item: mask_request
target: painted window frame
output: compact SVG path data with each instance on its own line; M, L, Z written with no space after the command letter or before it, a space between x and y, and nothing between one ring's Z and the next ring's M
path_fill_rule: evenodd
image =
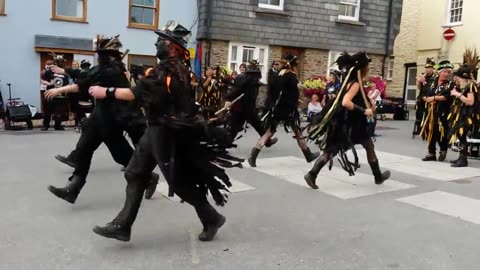
M357 2L356 4L352 4L341 0L339 2L339 11L340 9L340 5L347 5L354 6L356 7L355 14L354 16L338 15L338 19L342 20L359 21L360 10L361 6L361 0L356 0Z
M393 79L393 74L395 66L395 62L393 57L390 57L388 60L387 68L386 79L388 81L392 81Z
M243 63L242 59L243 55L243 52L245 48L249 49L253 48L254 52L253 53L252 60L258 60L262 71L262 75L261 82L266 83L267 81L267 76L269 67L268 65L269 49L269 45L252 44L246 43L230 42L229 44L228 59L227 64L228 62L228 70L235 71L239 73L239 66ZM233 59L233 47L236 47L236 55L235 59ZM263 51L263 59L259 59L262 49ZM230 69L234 63L236 66L234 70Z
M6 15L6 9L5 11L6 1L8 0L0 0L0 16L2 16Z
M52 0L52 20L62 21L75 22L83 23L87 23L88 0L78 0L83 2L83 12L82 17L75 17L59 15L55 14L57 13L56 9L57 5L57 0Z
M154 67L156 67L158 64L158 60L156 56L154 55L135 54L133 54L129 53L128 55L127 64L127 69L130 70L130 66L132 62L132 58L137 57L152 58L153 66Z
M155 2L153 7L139 5L135 5L133 4L133 0L129 0L128 24L129 29L130 28L135 28L139 29L154 30L158 29L159 23L159 22L160 0L154 0ZM153 25L151 24L137 23L131 21L132 10L135 6L139 7L146 8L154 9L154 18Z
M330 73L331 70L339 70L338 65L334 63L339 56L344 52L340 51L331 51L333 50L329 51L327 66L326 70L327 70L326 76L328 77Z
M277 10L283 11L284 9L284 0L279 0L279 5L265 4L259 2L258 6L261 8L263 8Z
M462 25L463 23L463 0L448 0L447 13L446 25L449 26L455 26ZM461 19L459 20L461 21L453 22L452 21L452 17L456 17L451 15L452 11L457 9L459 9L461 10L459 15ZM461 4L461 6L456 8L452 10L451 5L452 7L453 1L459 1Z

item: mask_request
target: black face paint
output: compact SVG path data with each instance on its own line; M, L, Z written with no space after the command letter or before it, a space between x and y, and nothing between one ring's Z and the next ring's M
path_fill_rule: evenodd
M166 39L159 37L155 45L157 49L157 53L156 54L157 58L161 60L166 59L168 58L169 54L170 46L170 42Z

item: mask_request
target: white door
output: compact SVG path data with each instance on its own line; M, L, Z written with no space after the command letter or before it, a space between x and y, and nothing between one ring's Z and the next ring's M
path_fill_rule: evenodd
M417 91L416 77L417 73L417 67L407 67L406 76L407 76L406 80L405 91L405 102L408 104L414 104L416 103Z

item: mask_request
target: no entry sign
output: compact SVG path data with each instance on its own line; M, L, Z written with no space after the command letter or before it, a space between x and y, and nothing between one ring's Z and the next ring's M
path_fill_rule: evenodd
M446 29L443 33L443 36L445 40L449 41L453 39L454 39L455 35L455 31L453 29L449 28L450 29Z

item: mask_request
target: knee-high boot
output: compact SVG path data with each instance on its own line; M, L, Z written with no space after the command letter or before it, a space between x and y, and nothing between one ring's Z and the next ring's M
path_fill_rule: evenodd
M58 188L53 186L48 186L48 190L56 196L70 203L74 204L79 194L86 182L84 177L76 176L78 175L74 175L69 179L70 181L66 186L62 188Z
M316 160L311 170L306 174L305 174L304 178L306 182L310 187L314 189L318 189L318 187L316 184L316 180L317 176L320 171L328 161L329 160L325 159L320 158Z
M126 196L125 205L114 220L103 227L98 226L94 227L93 231L102 236L109 238L113 238L122 241L129 241L131 234L131 228L135 220L141 204L142 199L146 186L146 180L139 176L129 174L128 171L124 174L127 181Z
M386 171L382 172L380 170L380 165L378 164L378 160L368 162L369 165L370 163L370 169L371 167L373 175L375 178L375 184L380 185L384 183L389 177L390 179L390 171Z
M370 167L375 178L375 183L378 185L382 184L385 181L389 178L391 174L388 170L382 173L380 170L378 160L374 160L376 161L369 162Z
M320 153L318 152L316 152L312 153L310 149L307 147L306 149L302 149L302 151L307 162L309 163L313 161L319 157Z
M212 241L217 232L219 228L223 226L226 220L224 216L218 213L215 209L209 202L205 200L206 201L195 206L195 209L200 220L203 226L203 231L199 234L198 239L201 241Z
M261 150L259 148L255 147L252 150L252 151L249 158L248 157L248 162L251 167L256 167L256 160Z

